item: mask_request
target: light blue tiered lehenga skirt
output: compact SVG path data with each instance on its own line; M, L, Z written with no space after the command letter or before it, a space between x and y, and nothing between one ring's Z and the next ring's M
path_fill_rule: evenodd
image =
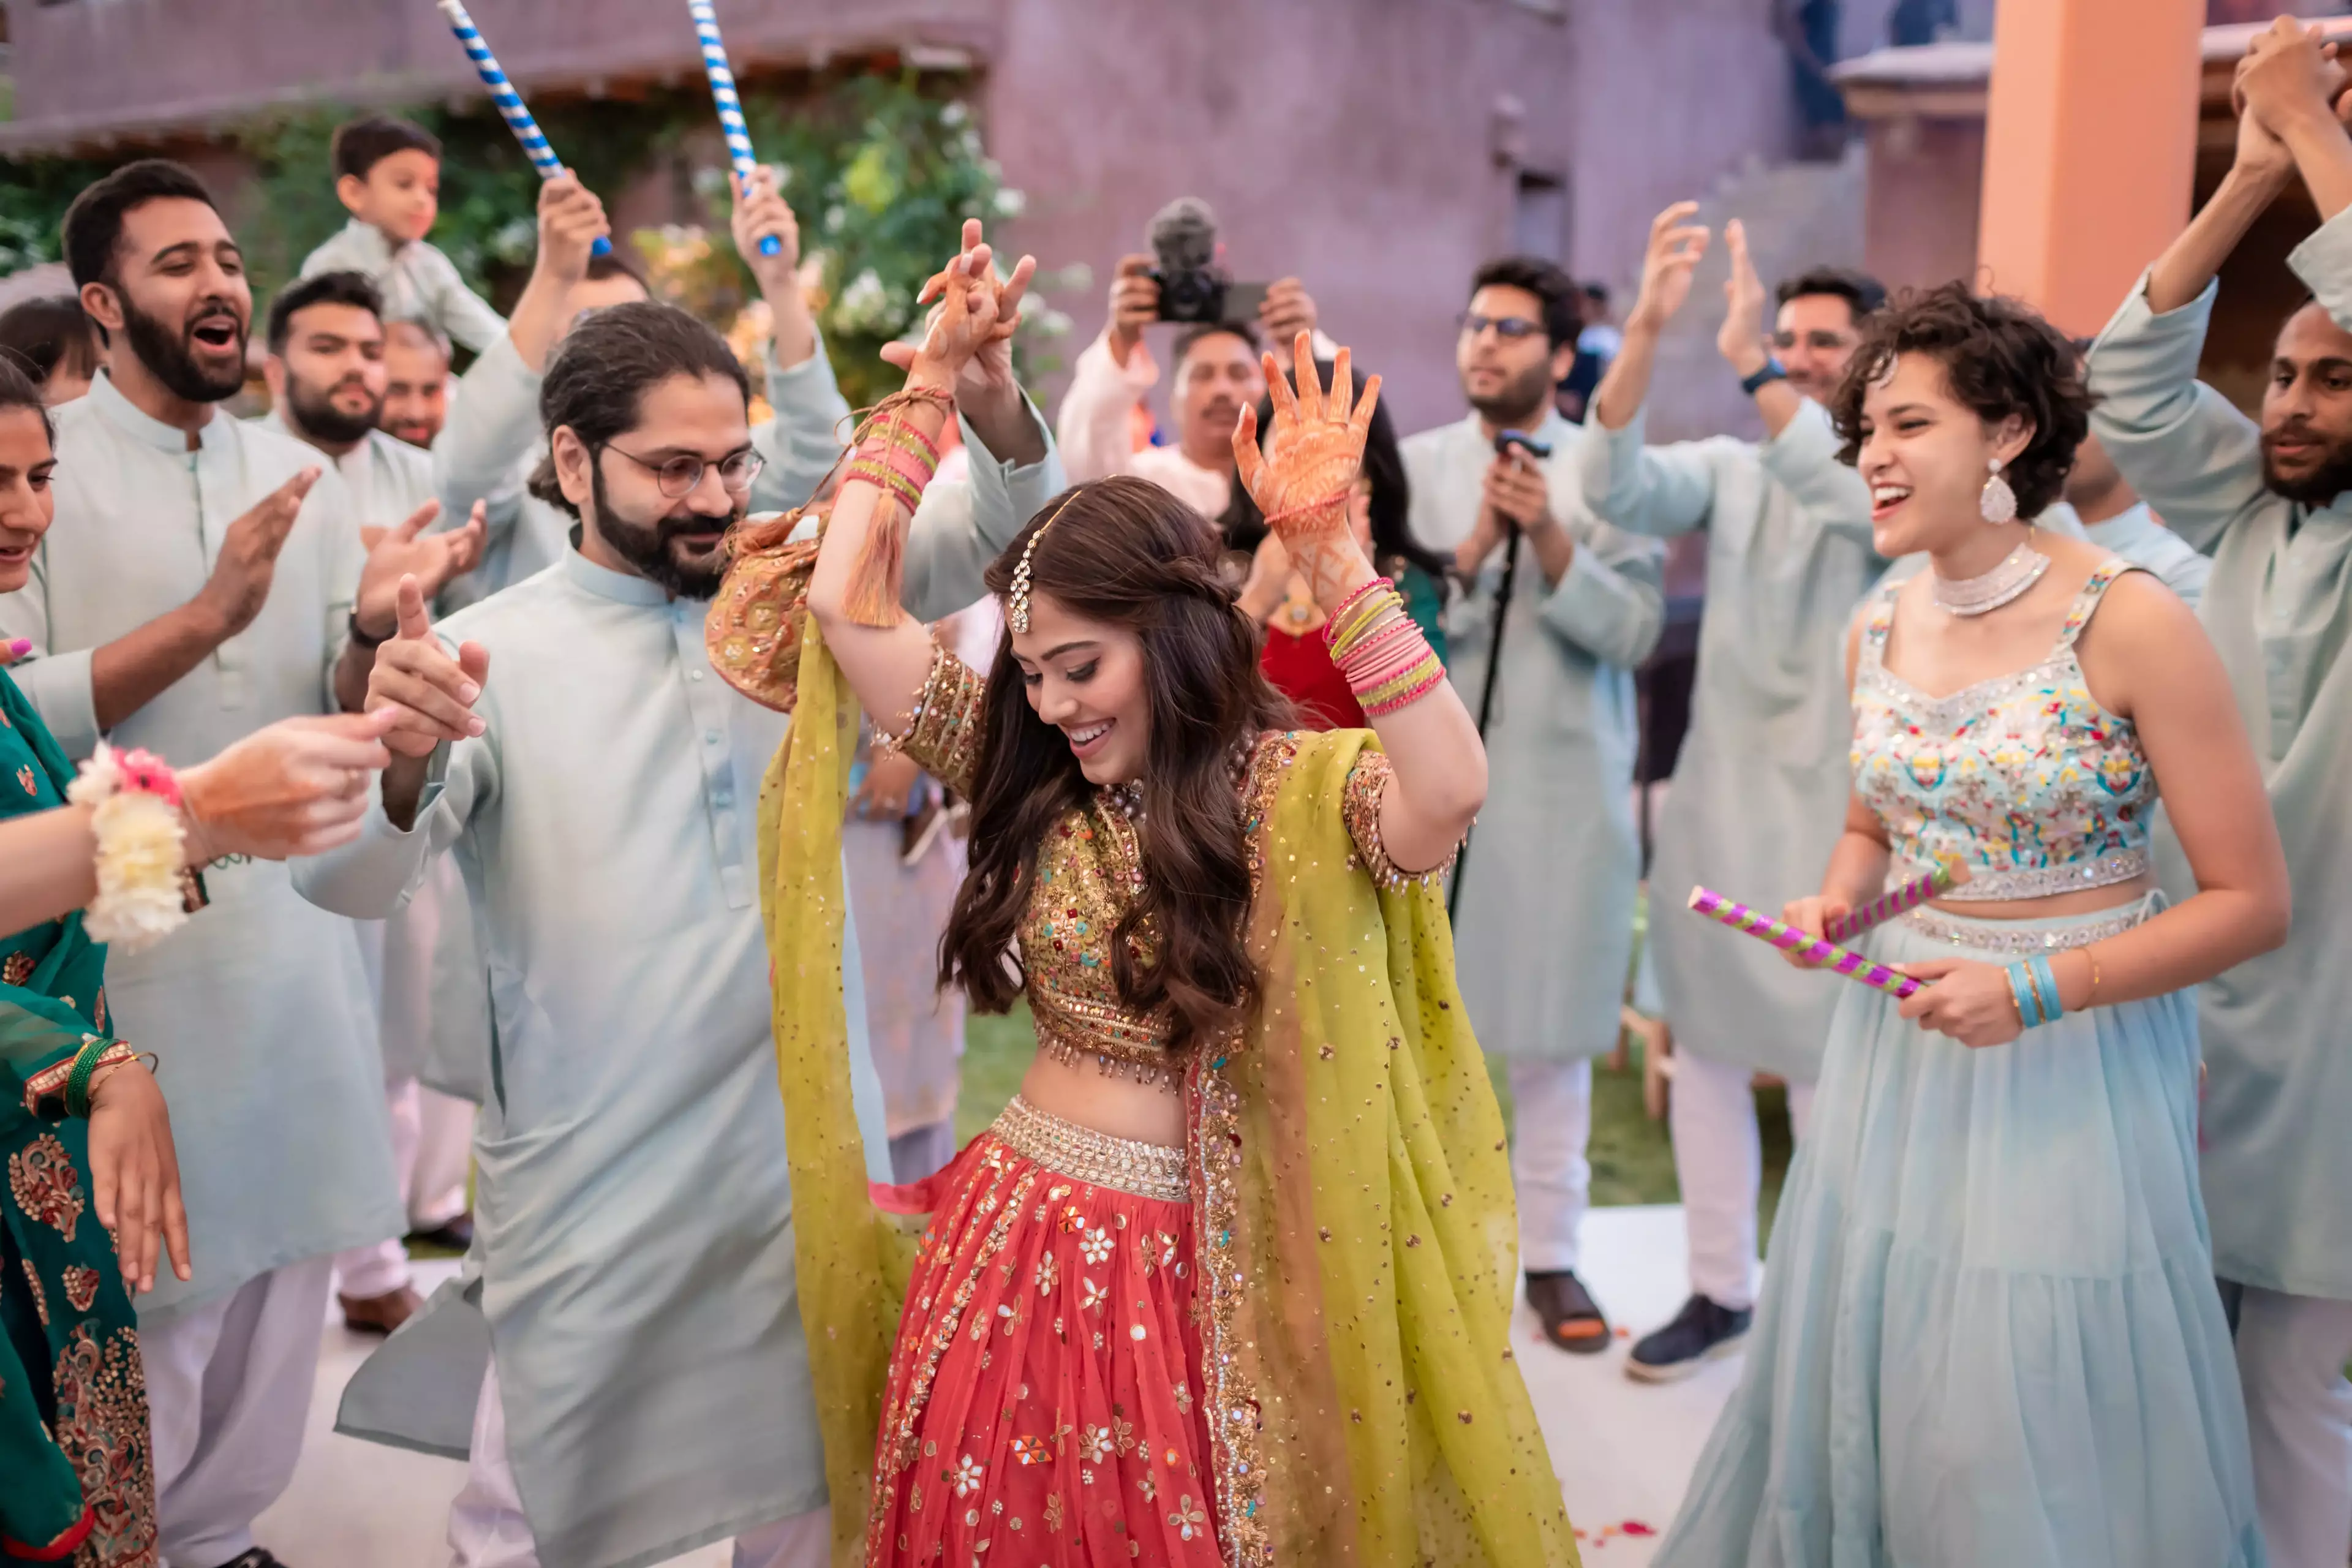
M1835 1011L1807 1137L1781 1197L1742 1382L1706 1446L1681 1513L1654 1560L1659 1568L2253 1568L2265 1562L2255 1517L2244 1412L2198 1184L2196 1129L2198 1053L2193 996L2185 993L2068 1016L2003 1047L1974 1050L1899 1017L1894 998L1848 984ZM1948 957L2006 963L2007 955L1938 939L1901 920L1875 933L1871 955L1891 964ZM1973 934L2062 930L2108 915L2076 920L1946 922Z

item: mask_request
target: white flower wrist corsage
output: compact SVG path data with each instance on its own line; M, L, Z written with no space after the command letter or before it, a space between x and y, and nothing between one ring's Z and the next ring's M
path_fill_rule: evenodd
M145 751L121 752L100 742L67 793L71 803L93 807L98 895L86 910L85 928L92 940L133 952L175 930L202 901L191 894L192 879L185 866L181 789L170 766Z

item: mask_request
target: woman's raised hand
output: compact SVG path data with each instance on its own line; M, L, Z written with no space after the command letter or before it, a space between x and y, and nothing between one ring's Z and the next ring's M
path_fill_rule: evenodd
M998 334L1000 288L987 246L960 254L926 282L918 297L918 304L937 300L927 320L925 332L909 371L916 378L942 377L938 384L950 388L974 357Z
M373 776L392 760L383 738L398 715L394 709L380 708L370 713L295 717L278 721L239 741L208 762L179 770L191 864L200 865L226 853L276 860L319 854L357 837L370 803Z
M1260 449L1255 408L1244 405L1233 439L1238 476L1320 600L1328 604L1328 592L1351 575L1343 567L1362 555L1348 526L1347 504L1359 470L1380 387L1380 376L1369 377L1361 401L1355 399L1349 350L1338 350L1328 394L1320 385L1309 333L1299 333L1295 349L1296 391L1268 353L1263 364L1273 404L1273 426L1264 452Z

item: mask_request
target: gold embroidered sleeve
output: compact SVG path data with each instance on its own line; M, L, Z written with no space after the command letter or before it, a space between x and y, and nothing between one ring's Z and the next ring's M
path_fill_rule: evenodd
M882 744L910 756L929 774L961 795L971 795L985 711L987 680L944 647L935 647L930 669L912 711L903 719L896 732L877 731Z
M1391 889L1412 883L1442 879L1451 869L1461 847L1457 842L1439 866L1425 871L1405 872L1387 854L1381 834L1380 818L1384 794L1394 775L1392 763L1386 754L1368 749L1360 753L1350 771L1344 791L1342 810L1348 832L1360 859L1377 885Z

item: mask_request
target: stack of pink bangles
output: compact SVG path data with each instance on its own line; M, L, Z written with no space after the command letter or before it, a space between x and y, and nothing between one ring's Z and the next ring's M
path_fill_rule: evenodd
M936 472L941 456L935 443L894 416L895 412L877 422L847 468L849 478L866 480L898 500L910 514L919 506L923 490Z
M1369 719L1376 720L1420 700L1445 679L1444 668L1418 626L1411 620L1390 578L1378 576L1349 595L1330 616L1325 635L1328 653Z

